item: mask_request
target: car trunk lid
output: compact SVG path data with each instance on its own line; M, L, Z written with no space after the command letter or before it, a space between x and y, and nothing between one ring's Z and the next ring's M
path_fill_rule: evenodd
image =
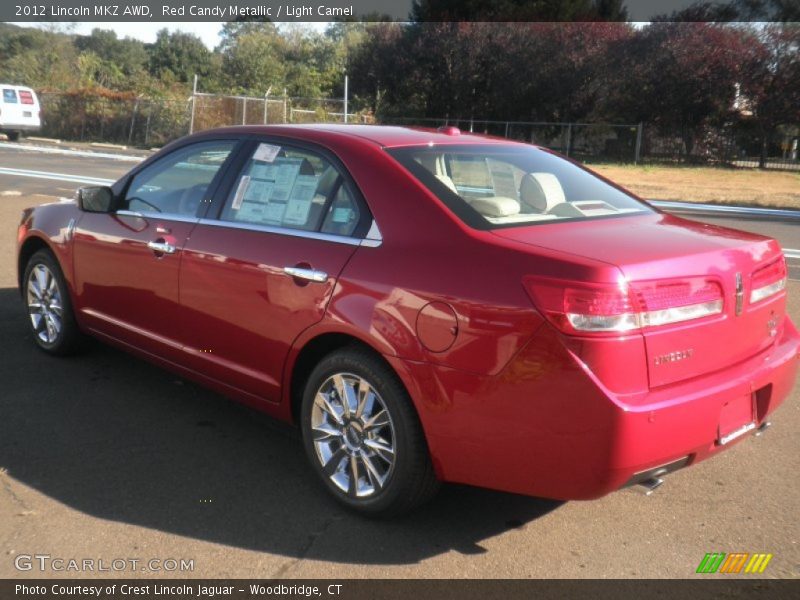
M723 305L721 314L665 325L644 327L641 331L645 341L650 387L657 387L709 373L747 359L769 347L779 335L785 311L785 292L780 292L756 302L750 302L754 274L783 257L779 245L773 240L757 235L686 220L663 214L498 229L492 231L495 235L520 242L588 257L617 266L629 282L678 281L682 278L706 278L722 287Z

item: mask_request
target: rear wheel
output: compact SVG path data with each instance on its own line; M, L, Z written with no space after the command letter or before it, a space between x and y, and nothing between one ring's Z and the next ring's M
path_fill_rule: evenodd
M82 337L75 321L67 286L60 268L55 258L50 251L42 249L34 253L27 264L23 279L25 299L29 317L29 324L36 343L43 350L54 355L67 355L79 349Z
M430 499L438 489L439 484L434 474L421 425L407 393L394 372L374 354L359 348L346 348L330 354L319 363L310 376L305 389L301 411L301 424L306 451L313 467L331 493L343 504L362 513L378 516L392 516L406 512Z
M19 141L20 137L20 132L7 132L6 134L7 136L9 141L15 142Z

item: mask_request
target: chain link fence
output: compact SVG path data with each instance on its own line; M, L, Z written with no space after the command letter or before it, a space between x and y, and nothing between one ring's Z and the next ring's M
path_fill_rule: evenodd
M42 128L40 135L45 137L84 142L101 142L143 147L160 146L187 133L190 119L190 105L188 101L153 100L138 98L122 98L66 94L42 93L40 97L42 116Z
M190 108L192 112L191 131L197 131L221 126L298 123L374 123L375 121L370 112L366 110L353 109L352 105L348 107L347 119L345 119L345 104L344 99L296 97L286 95L275 97L266 95L262 97L223 95L203 93L195 93Z
M188 133L221 126L296 123L374 123L429 127L454 126L464 131L487 134L540 145L582 161L604 162L698 164L800 171L798 146L800 127L777 127L766 135L748 121L707 128L701 137L688 135L686 131L666 131L654 124L584 123L565 123L442 118L388 117L376 118L370 110L351 101L345 118L345 103L343 99L294 97L286 95L258 97L196 93L183 100L128 98L71 94L44 93L40 95L43 118L42 136L75 141L101 142L150 148L159 146Z
M381 119L382 124L415 125L435 128L443 126L454 126L464 131L492 135L542 146L579 160L603 160L619 162L638 162L642 159L640 150L642 129L642 124L575 123L509 121L464 119L393 118Z

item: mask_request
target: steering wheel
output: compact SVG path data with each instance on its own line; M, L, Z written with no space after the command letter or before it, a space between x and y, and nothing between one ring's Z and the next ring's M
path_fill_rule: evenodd
M183 215L196 216L208 184L200 183L185 189L182 193L178 203L178 212Z
M131 197L126 199L127 204L129 209L134 210L130 208L133 202L139 202L151 208L157 212L162 212L161 208L150 202L139 197Z

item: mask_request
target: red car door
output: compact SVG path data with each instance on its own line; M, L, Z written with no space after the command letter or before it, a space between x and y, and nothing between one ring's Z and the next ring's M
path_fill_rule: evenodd
M84 213L76 228L74 238L74 262L77 306L84 324L97 333L115 338L149 352L173 359L180 357L178 277L183 246L199 219L199 212L217 184L221 170L237 142L233 140L196 143L181 147L143 168L132 176L117 204L117 211L110 213Z
M335 158L315 150L288 147L284 144L253 142L253 152L232 184L223 203L211 209L214 214L199 223L184 248L180 286L188 358L196 370L261 399L279 402L282 368L291 344L302 331L321 320L340 272L360 243L359 237L371 224L371 217L356 190Z

